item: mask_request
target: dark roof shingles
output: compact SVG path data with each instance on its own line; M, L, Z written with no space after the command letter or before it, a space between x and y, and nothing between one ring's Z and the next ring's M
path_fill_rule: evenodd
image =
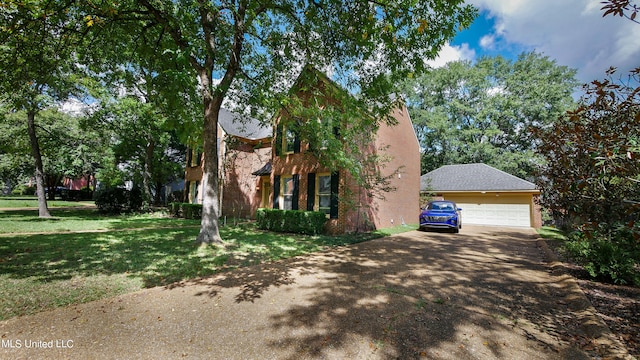
M512 175L482 163L476 164L446 165L421 176L421 191L505 191L528 190L536 190L535 184Z

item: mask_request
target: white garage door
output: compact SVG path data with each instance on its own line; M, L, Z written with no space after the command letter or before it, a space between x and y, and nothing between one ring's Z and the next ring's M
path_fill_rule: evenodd
M458 207L462 209L462 220L463 224L474 224L487 225L510 226L519 226L530 227L531 225L529 204L479 204L457 203Z

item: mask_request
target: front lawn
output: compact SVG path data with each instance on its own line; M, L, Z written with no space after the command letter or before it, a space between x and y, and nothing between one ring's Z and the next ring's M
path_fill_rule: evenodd
M33 214L16 211L0 213L0 294L0 320L34 313L60 306L97 300L143 289L214 274L236 268L315 252L329 247L350 244L384 236L383 232L355 235L333 236L310 236L272 233L259 230L251 223L223 227L220 231L226 246L199 247L194 242L199 230L198 221L168 218L160 215L146 215L106 217L91 211L74 210L57 214L55 219L37 219ZM77 231L104 230L99 232L28 234L23 233L59 230L60 223L66 229ZM20 223L14 227L14 234L6 234L5 225Z
M0 208L31 208L38 209L38 201L36 197L32 196L4 196L0 198ZM82 207L93 206L96 204L92 201L75 201L53 200L48 200L47 204L49 208L70 207Z
M85 231L142 228L155 228L171 226L198 226L201 221L171 218L162 213L112 216L106 216L99 213L94 208L80 209L56 208L50 210L52 218L39 218L37 209L29 210L0 210L0 236L6 234Z

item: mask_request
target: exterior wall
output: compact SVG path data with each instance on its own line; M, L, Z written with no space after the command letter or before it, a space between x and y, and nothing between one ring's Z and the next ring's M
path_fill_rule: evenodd
M406 107L394 110L393 115L399 123L393 126L385 125L381 126L377 133L376 141L366 150L388 160L377 168L386 177L393 192L384 192L380 189L368 190L358 186L346 170L340 171L339 189L338 218L328 220L326 231L330 233L365 231L378 228L385 228L403 224L416 224L419 211L420 171L419 146ZM270 180L273 185L275 176L299 175L299 209L306 210L307 199L308 174L328 172L328 170L320 167L316 159L308 149L308 145L302 143L299 153L276 156L275 151L272 162L273 168ZM270 197L271 205L274 197ZM274 148L277 142L274 138Z
M535 198L539 196L539 194L530 192L488 192L484 193L476 192L452 192L450 193L437 194L443 198L443 199L453 201L457 203L497 204L528 204L530 209L531 227L538 228L542 226L541 207L536 203Z
M227 146L224 162L224 173L222 198L222 215L227 216L245 218L250 218L255 217L256 210L261 206L262 196L260 188L261 184L261 177L252 175L253 172L259 169L267 162L271 160L271 147L255 148L249 144L245 143L241 143L236 146Z
M254 217L257 209L261 206L260 177L251 174L271 159L271 149L269 141L264 142L256 141L250 141L227 136L219 126L217 137L221 139L219 149L219 158L221 182L221 216L226 216L246 218ZM185 202L202 203L203 186L202 182L203 176L203 169L202 156L193 151L187 160L194 159L188 162L185 172Z
M80 190L84 189L88 187L93 187L95 179L93 176L90 176L90 179L86 177L81 177L72 179L70 178L63 178L63 186L70 190Z
M384 199L373 197L372 202L374 223L376 228L384 228L404 224L417 224L420 210L419 196L420 192L420 155L419 144L416 136L406 107L402 106L394 110L392 116L399 122L395 125L382 125L378 131L376 141L377 152L390 160L379 169L383 176L387 176L394 191L380 194Z

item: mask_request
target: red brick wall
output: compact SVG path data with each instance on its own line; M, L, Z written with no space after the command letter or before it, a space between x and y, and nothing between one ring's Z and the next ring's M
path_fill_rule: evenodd
M339 214L338 219L329 219L326 229L331 233L351 232L390 227L404 223L415 224L419 213L420 161L418 142L405 107L395 110L393 114L399 124L392 126L382 125L378 131L376 142L367 149L389 159L379 169L383 175L389 177L389 185L396 190L385 194L379 190L369 191L358 186L346 170L340 171ZM329 172L320 167L315 157L307 150L308 146L303 142L300 153L272 157L273 168L271 179L272 185L275 175L281 176L299 174L299 209L306 210L307 198L307 174Z
M385 176L390 176L390 185L396 190L386 193L381 193L385 200L374 198L372 204L375 210L374 221L376 228L383 228L406 224L417 224L420 206L419 202L420 184L420 158L419 145L406 107L402 106L394 111L392 115L399 122L395 125L382 125L377 133L376 144L377 150L387 156L390 160L381 167L380 171Z
M251 173L259 169L266 163L271 160L271 147L255 148L251 144L242 143L237 146L229 146L226 152L224 162L224 173L222 199L222 216L249 218L254 217L256 210L261 206L261 191L259 190L261 177Z

